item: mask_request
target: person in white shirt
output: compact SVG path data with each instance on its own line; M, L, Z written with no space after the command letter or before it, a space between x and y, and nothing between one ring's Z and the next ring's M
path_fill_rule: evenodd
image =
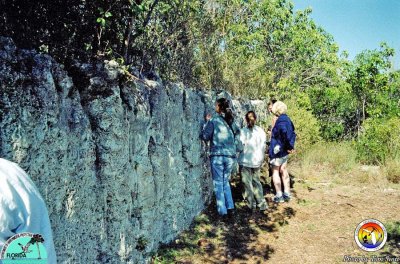
M51 227L47 209L44 201L32 180L29 177L17 164L0 158L0 252L4 245L9 238L17 234L27 232L35 234L40 234L44 240L43 245L45 246L47 254L47 263L52 264L57 264L53 240Z
M266 134L262 128L255 125L257 117L254 111L250 111L245 115L247 126L241 129L239 139L242 147L239 157L239 162L242 180L244 187L243 197L247 202L249 208L254 211L258 208L261 211L267 210L268 206L263 194L263 189L260 180L260 169L264 161L267 138Z

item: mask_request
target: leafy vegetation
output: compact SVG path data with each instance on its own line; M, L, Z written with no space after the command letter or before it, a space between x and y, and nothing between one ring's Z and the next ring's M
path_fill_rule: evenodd
M389 158L395 158L400 159L400 118L396 117L393 117L389 119L368 119L364 124L364 131L361 135L357 144L359 156L360 160L367 163L381 164L386 162Z
M288 106L288 114L291 118L295 126L297 136L296 141L296 149L297 155L295 156L300 156L304 155L305 151L310 148L316 143L321 141L320 131L320 127L318 121L311 111L304 107L299 107L297 102L289 101Z
M223 88L235 95L257 98L268 98L272 95L290 103L289 110L300 134L299 143L300 152L321 139L330 141L355 140L360 161L368 163L384 163L398 158L399 144L392 143L398 138L398 119L400 115L400 71L392 69L391 59L395 51L384 43L377 49L363 51L351 62L345 53L338 55L339 48L333 37L310 18L311 8L295 12L293 3L289 0L150 0L96 1L74 0L66 2L58 0L50 1L41 0L28 2L20 0L0 1L0 35L11 36L20 48L34 48L50 54L68 66L76 60L90 62L108 59L114 59L135 75L146 75L150 77L157 73L166 80L182 82L188 86L204 89Z

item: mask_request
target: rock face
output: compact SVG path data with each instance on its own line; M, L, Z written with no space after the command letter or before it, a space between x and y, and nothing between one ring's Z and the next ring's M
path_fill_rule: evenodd
M209 94L185 88L179 85L146 80L130 81L121 81L122 75L118 66L111 62L100 65L78 65L70 77L65 70L49 56L30 51L17 49L10 38L0 38L0 156L16 162L29 173L41 192L48 206L59 263L144 263L159 244L169 242L181 231L189 226L192 220L209 202L212 196L212 187L208 164L207 145L198 139L205 113L211 111L217 93ZM261 101L246 102L234 101L233 105L241 116L247 109L265 110L265 104Z

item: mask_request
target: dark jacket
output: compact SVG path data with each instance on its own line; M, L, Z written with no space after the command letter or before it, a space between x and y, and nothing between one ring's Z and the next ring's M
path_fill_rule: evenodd
M294 125L290 119L286 114L282 114L277 120L272 130L271 143L269 149L269 155L270 159L279 158L283 157L288 155L288 150L293 150L294 148L296 137Z
M235 157L236 155L235 135L240 131L237 126L234 122L230 127L221 115L217 114L206 123L203 129L201 134L201 138L206 141L211 141L210 156L224 156Z

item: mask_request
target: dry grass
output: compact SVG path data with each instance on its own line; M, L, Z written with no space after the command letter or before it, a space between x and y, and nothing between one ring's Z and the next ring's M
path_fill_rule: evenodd
M386 164L386 176L388 180L394 183L400 183L400 158L396 159L392 159L387 161Z
M326 169L328 169L327 173L341 173L346 172L352 169L356 164L356 152L352 146L350 142L335 143L331 142L321 142L316 144L306 152L304 154L300 161L302 167L307 171L311 171L308 169L318 166L322 166Z
M317 181L325 181L337 184L370 184L374 183L381 187L386 187L390 182L395 183L400 183L400 159L393 159L388 161L385 165L377 166L363 165L357 161L357 154L356 150L351 142L321 142L316 144L306 152L297 160L291 165L292 171L298 179Z

